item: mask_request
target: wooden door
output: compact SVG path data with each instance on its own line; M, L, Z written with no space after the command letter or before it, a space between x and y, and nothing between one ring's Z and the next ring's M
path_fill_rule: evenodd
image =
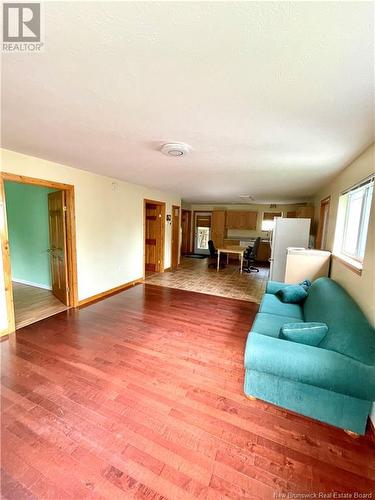
M328 222L329 218L330 204L330 197L329 197L321 201L320 207L320 211L318 227L317 233L316 248L319 249L325 250L327 246Z
M145 271L163 272L164 268L163 264L164 228L164 209L163 205L151 202L147 202L145 206Z
M226 211L222 210L215 210L212 212L211 227L211 238L213 241L216 248L223 247L225 234L225 227Z
M191 212L190 210L186 210L182 209L181 220L182 237L181 248L181 252L182 254L186 254L191 252Z
M48 194L49 229L50 249L49 248L51 267L52 289L53 294L62 302L66 305L69 305L68 300L69 293L68 282L67 254L66 235L66 216L65 191L57 191Z
M180 247L180 207L172 205L172 232L171 255L171 268L175 270L178 266Z

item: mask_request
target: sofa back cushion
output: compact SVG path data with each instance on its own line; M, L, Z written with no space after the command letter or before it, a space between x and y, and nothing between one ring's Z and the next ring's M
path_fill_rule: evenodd
M308 322L323 322L327 324L328 328L328 332L326 336L319 345L319 347L335 351L352 358L367 364L375 364L375 331L366 318L356 303L342 287L332 279L323 277L316 280L309 289L309 294L303 305L304 320Z

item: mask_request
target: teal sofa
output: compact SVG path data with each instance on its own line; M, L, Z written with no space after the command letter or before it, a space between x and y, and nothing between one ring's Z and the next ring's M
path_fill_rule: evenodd
M372 404L375 399L375 331L355 302L340 285L330 278L320 278L312 283L308 295L303 304L284 304L275 293L287 284L269 281L259 309L247 339L245 351L245 377L244 388L245 394L274 404L307 416L359 434L365 434L367 420ZM317 347L293 342L279 338L280 328L286 323L305 322L325 322L329 329L326 336Z

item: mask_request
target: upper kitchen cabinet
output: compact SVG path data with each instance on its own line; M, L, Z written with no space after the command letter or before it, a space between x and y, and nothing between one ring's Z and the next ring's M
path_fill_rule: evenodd
M287 211L286 216L288 218L308 218L313 219L314 217L314 207L312 206L305 206L301 207L298 207L295 209L291 211Z
M299 207L296 212L296 217L301 218L308 218L313 219L314 217L314 207L312 206L307 206L303 207Z
M254 211L227 211L226 216L226 225L227 229L252 230L256 230L257 226L257 217L258 213Z

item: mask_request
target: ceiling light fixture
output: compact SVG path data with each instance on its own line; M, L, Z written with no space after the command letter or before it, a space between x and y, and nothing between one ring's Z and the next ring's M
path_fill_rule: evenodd
M168 156L179 157L186 156L187 154L190 150L190 146L184 143L167 143L162 145L161 150L162 153Z

